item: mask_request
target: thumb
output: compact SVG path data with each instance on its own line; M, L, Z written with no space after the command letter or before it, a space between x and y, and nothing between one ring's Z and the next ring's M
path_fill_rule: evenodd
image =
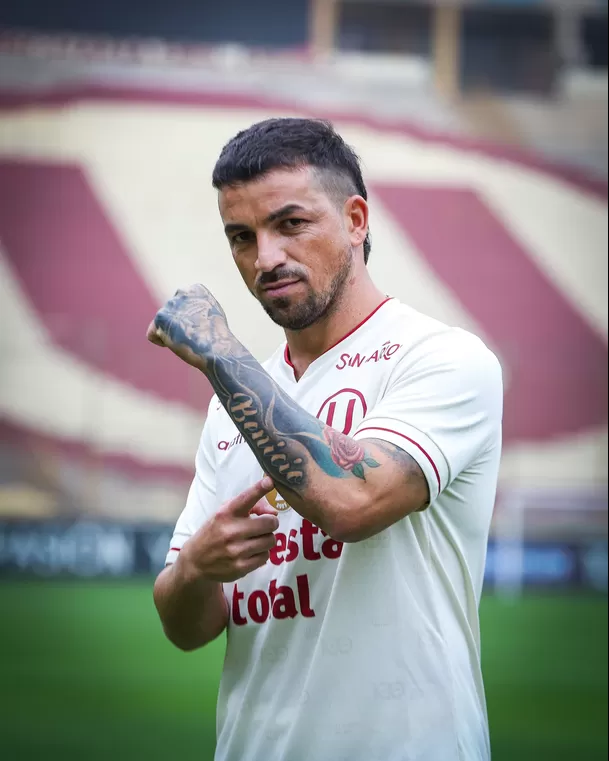
M156 321L152 321L149 326L147 330L147 339L152 343L161 346L165 346L162 331L156 327L155 322Z
M274 488L273 482L267 475L264 478L238 495L228 502L226 509L234 515L246 517L261 499Z

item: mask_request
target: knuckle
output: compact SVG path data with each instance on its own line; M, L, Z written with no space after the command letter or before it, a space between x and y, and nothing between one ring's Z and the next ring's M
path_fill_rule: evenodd
M224 530L229 528L232 521L232 518L230 510L231 506L231 502L226 503L219 508L214 517L215 523Z
M232 560L239 560L241 553L240 548L237 544L233 543L228 543L226 546L226 553L228 557Z
M164 307L158 311L154 320L154 325L156 328L165 329L168 325L170 321L171 317L167 309Z
M236 537L234 527L230 523L224 522L220 522L217 528L220 541L228 546Z
M264 528L268 529L269 534L275 531L279 528L279 519L275 516L266 515L261 518L261 520L264 520Z
M214 516L213 519L216 523L221 523L225 521L229 516L229 512L230 502L225 502L219 507Z

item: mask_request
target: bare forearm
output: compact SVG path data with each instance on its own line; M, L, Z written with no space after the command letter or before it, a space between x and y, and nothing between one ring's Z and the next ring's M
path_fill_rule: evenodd
M154 588L154 601L166 635L171 642L179 648L186 651L195 650L216 639L226 628L228 621L228 610L221 583L209 582L195 578L189 578L179 557L176 562L162 571L157 578Z

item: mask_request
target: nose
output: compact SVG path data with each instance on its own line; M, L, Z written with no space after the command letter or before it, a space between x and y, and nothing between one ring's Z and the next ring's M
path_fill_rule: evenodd
M260 272L270 272L279 266L284 265L287 261L287 255L278 239L270 235L259 235L257 242L257 258L255 264L256 270Z

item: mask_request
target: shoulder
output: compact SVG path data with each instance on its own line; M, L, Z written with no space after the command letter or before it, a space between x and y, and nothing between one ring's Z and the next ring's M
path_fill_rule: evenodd
M459 327L451 326L397 302L391 316L395 326L395 331L401 340L399 361L396 367L396 374L416 374L434 371L454 378L455 374L471 380L486 380L501 385L502 369L499 359L495 353L480 336Z

